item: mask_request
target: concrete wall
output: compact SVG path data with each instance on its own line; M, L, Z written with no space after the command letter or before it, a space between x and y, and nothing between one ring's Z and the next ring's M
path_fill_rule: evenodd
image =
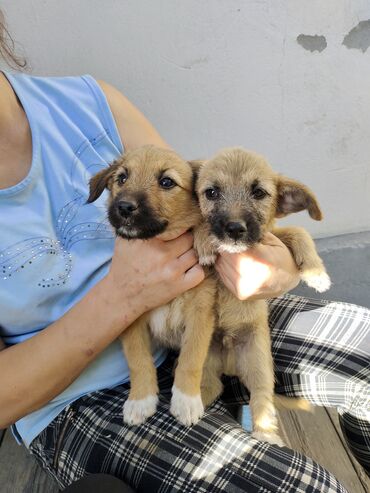
M370 229L370 175L369 154L370 98L369 84L370 76L370 2L363 0L217 0L2 0L1 5L7 15L10 28L15 38L23 47L35 74L52 75L91 73L116 85L149 117L172 146L188 157L207 157L223 146L242 145L265 154L278 171L301 180L313 188L323 206L325 221L319 224L309 221L305 214L290 221L306 226L317 237L321 237Z

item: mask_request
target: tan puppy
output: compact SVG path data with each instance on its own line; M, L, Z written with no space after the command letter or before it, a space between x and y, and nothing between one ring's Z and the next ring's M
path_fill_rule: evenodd
M200 393L200 389L203 367L215 325L213 307L215 295L215 280L209 276L201 284L166 305L145 314L138 319L120 336L130 371L131 383L130 395L124 406L124 421L133 425L141 424L156 411L158 390L156 370L153 362L151 347L152 339L168 347L181 350L175 375L170 412L184 424L190 425L198 421L204 410ZM110 192L108 211L108 217L117 234L127 239L147 239L164 234L180 233L197 225L201 218L199 208L194 192L194 175L191 166L172 151L149 146L129 152L92 178L90 182L90 194L88 202L96 200L107 187Z
M290 249L304 281L321 292L330 287L330 281L322 262L317 253L313 241L307 232L300 228L274 228L275 218L306 209L314 220L321 220L322 216L317 200L309 189L300 183L276 174L260 155L237 148L223 150L210 161L194 163L199 168L196 189L204 222L195 231L195 246L199 254L200 264L212 266L219 251L242 252L260 241L266 232L271 231L281 239ZM256 438L278 444L282 443L277 433L277 422L274 404L274 375L267 307L265 300L249 301L240 301L218 281L216 302L217 326L204 369L202 384L202 399L206 407L222 392L221 374L238 376L251 393L250 404L253 422L253 433Z

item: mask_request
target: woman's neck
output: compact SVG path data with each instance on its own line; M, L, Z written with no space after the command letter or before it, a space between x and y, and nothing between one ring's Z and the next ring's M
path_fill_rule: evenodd
M32 140L31 133L27 117L20 103L11 86L4 75L0 71L0 189L7 188L16 184L22 180L27 174L31 165L32 153Z
M19 118L23 110L12 88L4 75L0 72L0 142L7 141L15 139L17 134L16 129Z

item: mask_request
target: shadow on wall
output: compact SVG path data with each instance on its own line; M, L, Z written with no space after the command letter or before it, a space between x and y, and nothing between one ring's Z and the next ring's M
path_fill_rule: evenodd
M344 235L328 238L316 240L317 249L325 264L332 281L332 286L329 291L321 294L316 292L312 289L307 287L301 283L292 293L312 298L314 298L342 301L356 304L370 308L370 231L360 233Z

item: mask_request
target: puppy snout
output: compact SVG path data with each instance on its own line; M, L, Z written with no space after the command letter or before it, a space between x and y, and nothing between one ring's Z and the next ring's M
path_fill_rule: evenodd
M242 223L238 222L228 222L225 227L225 230L228 236L233 239L236 240L240 239L247 230L245 226Z
M137 204L133 202L123 201L122 200L117 203L117 207L118 211L121 216L126 218L132 215L134 211L138 208Z

